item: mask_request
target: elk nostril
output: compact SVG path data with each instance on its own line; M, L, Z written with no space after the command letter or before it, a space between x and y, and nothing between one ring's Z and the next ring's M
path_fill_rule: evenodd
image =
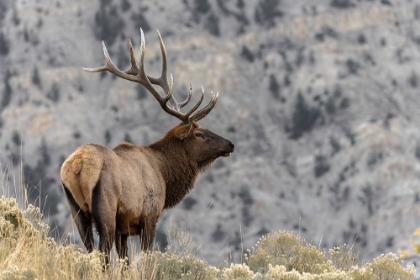
M230 147L232 148L232 151L234 149L234 145L231 141L230 143Z

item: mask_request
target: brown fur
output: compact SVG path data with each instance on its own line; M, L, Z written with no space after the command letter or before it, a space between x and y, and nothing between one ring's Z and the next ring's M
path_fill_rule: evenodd
M82 145L66 159L62 166L60 174L63 186L65 190L73 217L81 237L89 252L93 250L92 222L95 226L100 236L99 249L107 255L106 261L109 262L109 252L115 240L118 254L122 258L127 257L127 238L131 235L140 235L142 250L151 249L154 241L156 223L163 210L178 205L193 187L198 174L218 157L230 155L234 149L233 143L205 129L200 128L195 122L190 124L180 124L169 130L163 138L149 146L138 146L128 143L121 143L112 150L103 146L92 144Z

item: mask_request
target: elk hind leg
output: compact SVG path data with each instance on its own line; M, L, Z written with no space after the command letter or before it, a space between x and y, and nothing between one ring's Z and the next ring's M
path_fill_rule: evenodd
M94 242L92 226L92 222L90 213L84 212L76 202L73 196L63 183L63 188L66 195L73 219L75 223L81 238L86 248L89 253L93 251L94 246Z
M99 236L99 250L105 254L105 265L108 265L110 262L110 253L115 239L116 219L116 205L114 206L112 202L112 196L111 198L104 194L102 188L100 181L99 180L92 193L92 215L95 222L96 226Z

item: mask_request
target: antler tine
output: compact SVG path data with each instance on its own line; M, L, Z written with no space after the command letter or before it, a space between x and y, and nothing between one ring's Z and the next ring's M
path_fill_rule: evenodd
M134 52L132 43L130 38L128 39L129 49L130 54L131 68L129 70L125 71L124 72L128 74L135 75L137 75L139 72L139 68L137 64L134 56Z
M158 37L161 50L162 58L162 70L161 77L159 77L163 80L166 80L167 74L167 56L166 49L161 36L160 32L157 30Z
M112 62L110 58L106 47L104 41L102 41L102 45L105 58L106 62L106 64L100 67L92 68L81 68L85 71L90 72L99 72L108 70L109 67L107 66L111 63L112 65Z
M173 82L169 83L167 79L166 71L167 67L166 51L162 41L161 46L161 51L163 56L163 60L165 63L162 68L163 68L162 72L161 77L157 78L150 77L145 74L144 65L144 60L145 50L146 46L144 32L140 27L141 37L141 43L139 53L140 60L139 67L141 75L147 78L147 81L162 87L166 95L163 99L159 94L161 100L158 102L164 102L166 104L161 104L162 107L166 106L167 101L172 98L172 88ZM159 30L157 31L159 36L160 36ZM171 80L173 81L172 75Z
M148 77L150 81L154 84L161 86L165 92L166 93L173 90L169 88L172 86L170 83L168 85L167 74L167 54L165 46L161 35L159 31L157 29L157 33L159 41L161 51L162 59L162 69L161 76L158 78ZM176 100L174 96L172 96L169 100L173 108L174 109L179 112L182 107Z
M201 104L204 98L204 89L202 89L202 93L200 98L198 102L187 112L184 114L186 117L189 123L190 116ZM190 87L190 91L189 98L192 91L192 87Z
M190 88L189 93L185 101L181 103L179 103L180 108L182 108L186 105L187 105L190 100L192 96L192 86L190 83Z
M145 40L143 31L140 27L141 38L141 42L139 52L139 70L140 74L144 74L145 73L144 68L144 64L145 46Z
M212 110L216 103L218 99L219 93L217 92L214 94L212 91L211 93L211 98L209 102L206 107L203 108L195 114L189 118L190 122L196 122L202 119L203 118ZM204 90L202 87L202 89L204 95Z

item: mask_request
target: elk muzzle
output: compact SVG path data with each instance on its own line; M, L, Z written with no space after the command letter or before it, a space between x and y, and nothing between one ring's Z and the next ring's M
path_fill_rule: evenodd
M225 141L227 141L226 150L223 151L221 155L223 157L229 157L234 151L234 145L231 141L227 140Z

